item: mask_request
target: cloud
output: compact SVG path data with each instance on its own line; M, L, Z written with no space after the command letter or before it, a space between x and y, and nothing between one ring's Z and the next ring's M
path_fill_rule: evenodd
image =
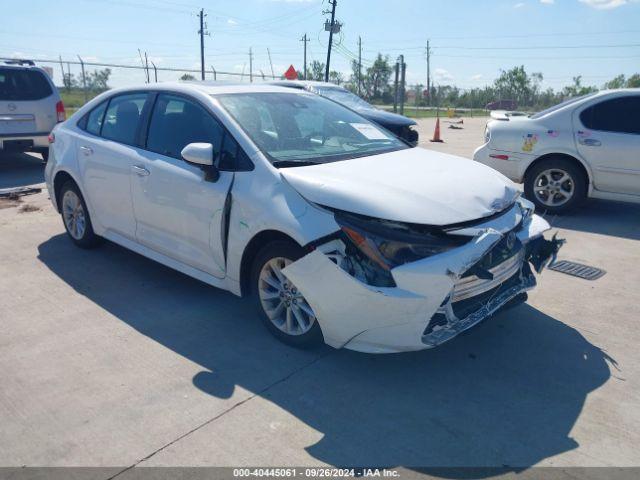
M603 10L613 9L625 5L631 2L628 0L579 0L580 2L585 4L593 8Z
M441 68L436 68L434 72L435 79L441 82L444 81L449 81L453 80L453 76L450 72L445 69Z
M551 5L555 3L555 0L540 0L540 3L548 5Z
M525 6L525 3L521 2L520 3L516 3L513 8L517 9L521 8Z
M481 74L476 74L472 76L471 75L471 80L479 80L483 78L483 75Z
M238 22L230 18L228 18L226 23L229 25L237 25L238 23Z

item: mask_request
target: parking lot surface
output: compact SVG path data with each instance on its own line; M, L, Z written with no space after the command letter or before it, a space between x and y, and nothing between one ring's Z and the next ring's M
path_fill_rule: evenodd
M375 356L324 347L313 351L297 351L274 340L259 322L249 302L203 284L108 242L93 251L78 250L65 236L62 224L44 192L14 201L0 201L0 368L4 376L0 390L0 466L135 466L375 465L412 467L491 466L518 468L533 466L637 466L640 462L640 330L638 326L640 295L640 205L590 201L573 215L548 219L567 242L559 257L603 268L607 275L592 282L545 270L527 304L502 313L439 348L415 353ZM464 130L451 130L441 125L445 144L430 144L434 120L421 120L422 146L468 156L481 141L485 119L465 119ZM36 158L22 155L0 160L0 188L42 183L42 166Z

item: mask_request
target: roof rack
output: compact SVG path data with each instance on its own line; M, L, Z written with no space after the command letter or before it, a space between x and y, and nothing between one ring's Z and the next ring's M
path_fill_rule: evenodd
M35 62L33 60L25 59L6 58L2 59L5 64L12 65L24 65L35 66Z

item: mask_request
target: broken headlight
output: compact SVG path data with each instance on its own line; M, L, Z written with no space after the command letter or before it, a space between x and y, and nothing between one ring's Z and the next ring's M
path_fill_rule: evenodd
M450 235L422 226L374 219L364 219L349 215L336 215L336 219L346 237L355 248L380 268L387 271L397 266L412 262L444 252L460 246L469 241L469 237Z

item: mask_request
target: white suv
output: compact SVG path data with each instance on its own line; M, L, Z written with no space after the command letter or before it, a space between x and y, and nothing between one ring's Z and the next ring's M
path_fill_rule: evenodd
M528 117L502 115L488 123L485 134L485 144L475 151L474 160L494 168L516 182L524 183L525 195L540 209L555 213L567 211L589 197L640 203L640 89L623 89L596 93L573 99Z
M35 66L33 62L28 60L7 60L0 63L0 152L20 152L33 151L41 154L46 162L48 157L48 135L56 124L65 120L65 109L55 85L45 70Z
M349 109L315 94L276 86L230 86L182 83L149 85L103 93L54 130L45 176L51 199L60 212L69 237L80 247L94 246L101 236L200 280L240 295L251 295L267 327L278 339L302 347L323 340L329 345L370 352L395 352L433 347L456 336L506 306L523 301L536 282L530 264L538 272L555 254L561 242L542 237L549 226L503 175L478 163L410 146Z

